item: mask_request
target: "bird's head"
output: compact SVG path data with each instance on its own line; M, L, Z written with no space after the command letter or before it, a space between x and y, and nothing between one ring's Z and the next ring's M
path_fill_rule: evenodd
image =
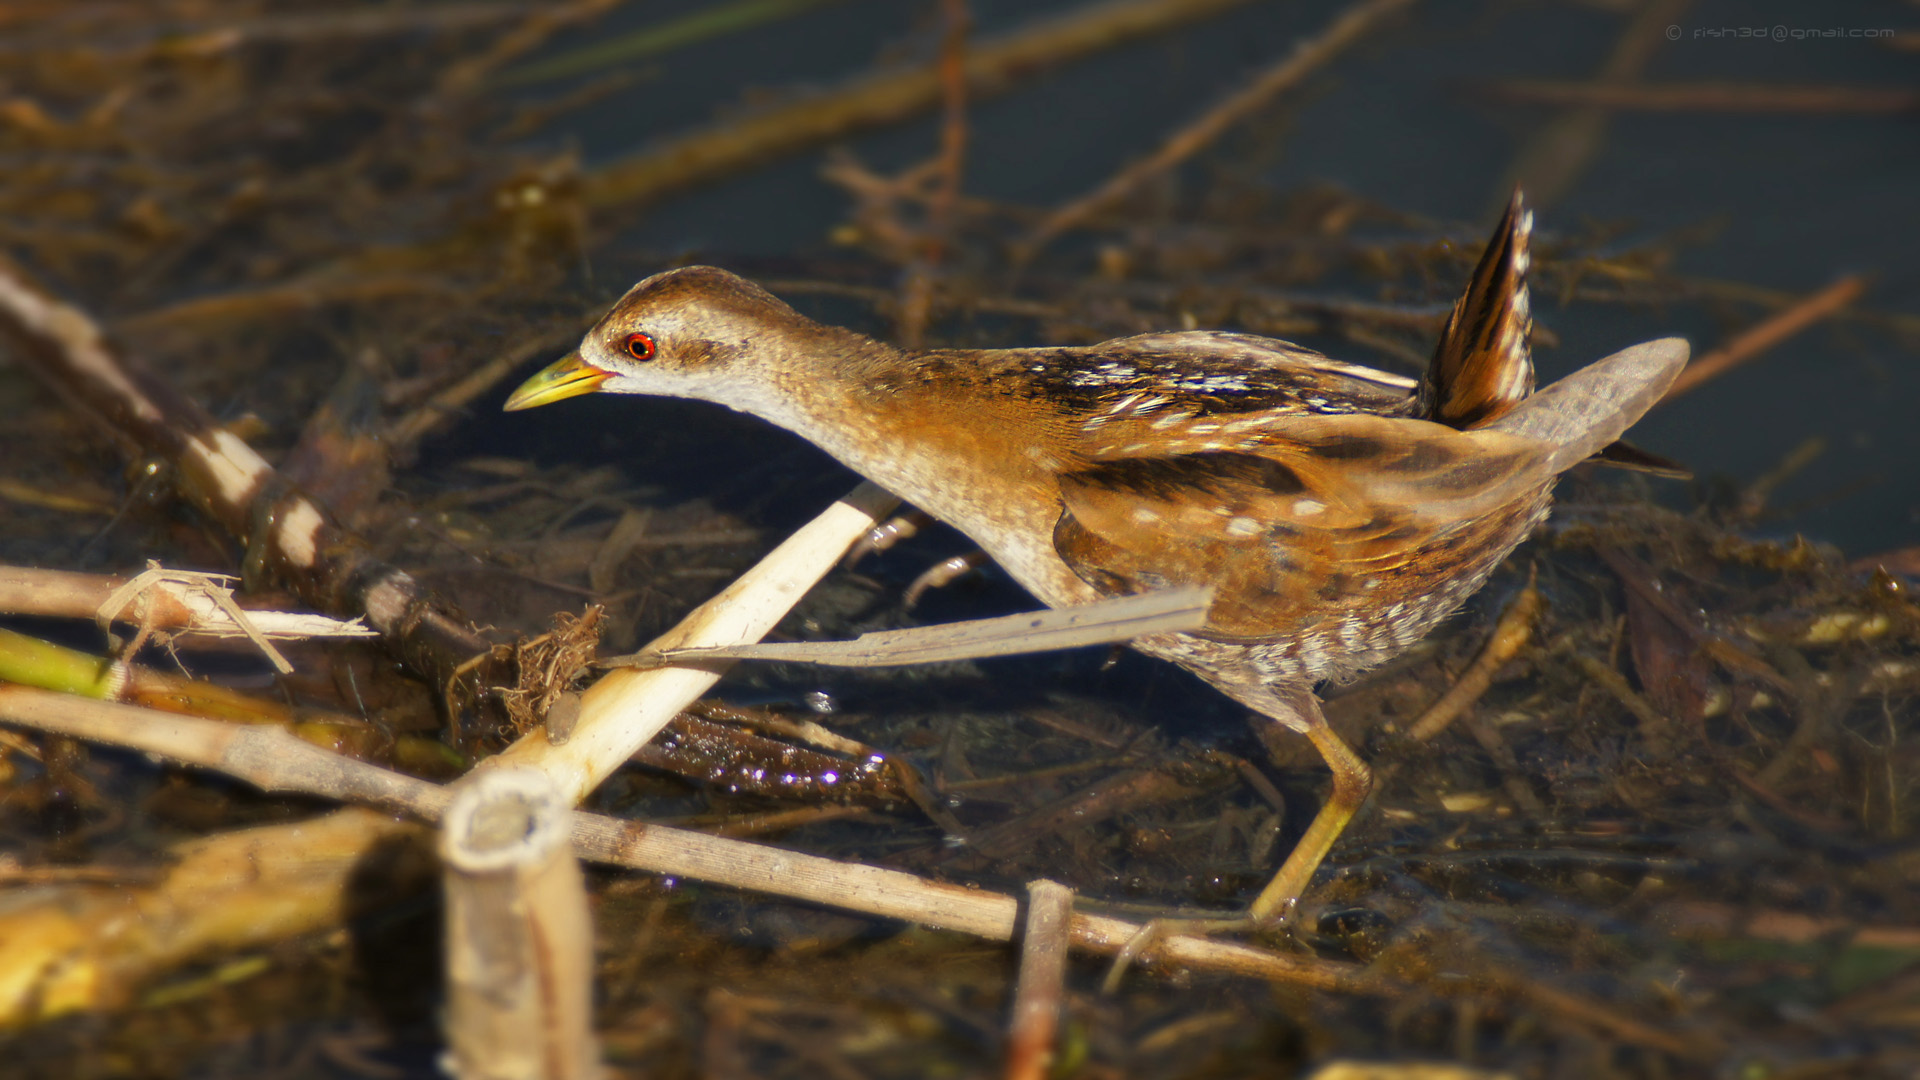
M757 399L770 393L778 364L792 338L822 329L758 286L734 274L713 267L693 266L656 274L638 283L587 333L576 350L531 377L513 392L503 407L508 411L526 409L593 392L658 395L717 401L748 412L763 412Z

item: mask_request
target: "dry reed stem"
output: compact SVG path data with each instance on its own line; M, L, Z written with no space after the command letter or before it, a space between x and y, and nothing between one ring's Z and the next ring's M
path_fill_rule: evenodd
M0 613L76 619L96 617L108 599L131 580L123 576L7 566L0 568ZM180 598L168 590L155 589L144 593L107 615L117 620L148 624L159 630L192 626L197 615Z
M575 812L571 825L575 854L594 861L719 884L1001 941L1014 938L1020 902L1013 896L923 879L905 872L838 861L741 841ZM268 790L363 798L437 821L452 796L445 788L308 746L274 729L243 728L27 688L0 686L0 720L138 749L229 772ZM1224 973L1324 990L1398 997L1408 985L1349 963L1291 956L1240 944L1181 934L1157 936L1135 959L1151 964ZM1632 1044L1696 1057L1708 1049L1590 999L1530 982L1495 982L1496 992L1543 1008ZM347 810L277 832L271 849L288 876L299 873L302 827L330 837L329 860L349 862L382 841L412 834L385 817ZM76 949L98 930L55 913L59 942L35 943L26 978L0 961L0 987L25 996L0 997L0 1024L21 1001L37 1008L47 973L64 971L62 949ZM1112 917L1074 914L1069 931L1075 948L1112 956L1143 940L1143 925ZM318 930L339 913L303 895L294 916L260 926L235 925L235 918L210 920L222 934L251 933L250 942ZM116 976L151 974L230 940L215 933L210 942L148 944L130 968L115 967ZM37 934L49 910L40 906L0 916L0 946ZM242 923L271 902L241 895L228 903ZM351 839L355 828L365 831L364 848L355 853ZM1470 996L1483 984L1461 984L1449 988ZM144 895L129 894L124 902L145 904ZM68 1009L102 1001L97 995Z
M523 766L546 772L576 804L631 757L679 712L709 690L734 662L713 659L693 666L614 670L582 693L580 714L565 744L554 745L543 730L532 731L480 767ZM733 645L757 640L773 627L814 583L834 567L848 548L890 512L898 500L874 484L864 483L794 534L722 592L687 615L675 628L648 644L651 651Z
M1188 586L1095 601L1080 605L898 630L867 632L850 641L768 643L656 652L648 651L601 661L606 666L648 667L719 659L756 660L849 667L879 667L937 663L1120 643L1155 634L1201 630L1213 598L1213 588Z
M440 847L444 868L447 1003L444 1023L449 1051L447 1070L460 1080L590 1080L602 1074L593 1033L593 928L582 874L569 844L569 806L547 775L526 769L489 770L462 784L444 819Z
M1026 261L1051 239L1120 202L1154 178L1164 175L1219 139L1231 127L1268 105L1275 97L1298 84L1362 38L1387 17L1411 5L1414 0L1369 0L1346 8L1321 34L1300 41L1288 56L1255 76L1247 85L1175 133L1153 155L1127 166L1093 191L1061 207L1036 227L1023 243L1020 261Z
M1029 883L1028 912L1024 927L1021 956L1007 1047L1005 1077L1009 1080L1045 1080L1053 1063L1064 993L1073 892L1066 886L1045 879Z
M1014 938L1020 902L1011 895L929 880L901 871L841 861L657 825L624 821L575 811L571 823L574 851L582 858L668 876L688 878L1003 941ZM0 686L0 722L131 748L233 775L265 790L358 800L438 821L454 794L447 788L325 751L274 728L242 727L18 686ZM1393 994L1402 985L1351 964L1292 957L1248 945L1170 934L1145 951L1144 961L1354 993ZM1070 927L1076 948L1113 955L1140 935L1141 925L1122 919L1076 913ZM356 814L385 827L368 833L369 845L391 832L391 822L377 816L342 810L319 822ZM0 918L0 943L18 928ZM295 933L318 928L303 922ZM0 988L9 977L0 969Z
M1844 309L1860 297L1865 290L1866 280L1856 274L1841 278L1825 288L1790 305L1749 328L1721 347L1703 354L1681 372L1662 399L1661 404L1669 402L1738 366Z

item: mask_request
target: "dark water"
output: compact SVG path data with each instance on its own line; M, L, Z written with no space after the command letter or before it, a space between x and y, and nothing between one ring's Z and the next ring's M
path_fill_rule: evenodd
M1620 111L1586 172L1538 215L1543 241L1599 223L1617 227L1622 249L1678 233L1676 272L1806 294L1851 271L1872 276L1862 308L1920 314L1920 148L1912 116ZM1627 21L1612 5L1437 3L1417 6L1283 99L1284 129L1257 180L1281 194L1322 182L1477 233L1490 220L1519 147L1555 111L1544 106L1493 103L1472 93L1473 84L1515 79L1590 80L1606 61ZM1920 524L1920 426L1913 422L1920 383L1913 342L1852 323L1820 326L1642 422L1637 440L1691 464L1700 475L1750 483L1809 438L1825 440L1825 454L1780 489L1766 532L1800 531L1859 555L1914 543ZM1048 207L1088 190L1336 15L1339 3L1259 3L1047 73L972 107L967 193ZM704 122L748 87L835 81L890 46L926 57L938 36L932 5L857 0L665 55L635 88L574 116L564 132L595 163ZM1696 3L1685 9L1645 69L1644 81L1914 87L1920 58L1867 38L1811 39L1804 31L1897 28L1911 22L1911 7L1886 3L1780 3ZM738 259L824 249L827 232L846 217L847 199L817 176L821 154L808 153L661 203L632 235L645 248ZM1663 311L1536 298L1536 315L1563 343L1539 358L1547 378L1649 336L1684 334L1701 350L1724 341L1731 329L1694 303ZM856 137L849 145L869 166L887 172L927 158L936 144L932 119ZM700 6L649 4L622 10L600 27L555 41L556 53ZM1037 14L1073 4L1001 2L972 4L977 35L993 36ZM1707 36L1751 27L1782 28L1785 40ZM1188 170L1191 188L1205 185L1205 166Z

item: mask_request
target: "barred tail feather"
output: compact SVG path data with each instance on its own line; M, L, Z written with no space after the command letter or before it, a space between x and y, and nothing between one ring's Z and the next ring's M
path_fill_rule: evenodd
M1527 280L1533 219L1517 189L1473 274L1465 295L1455 304L1419 390L1415 415L1462 430L1489 424L1519 405L1535 388L1530 352L1532 324Z

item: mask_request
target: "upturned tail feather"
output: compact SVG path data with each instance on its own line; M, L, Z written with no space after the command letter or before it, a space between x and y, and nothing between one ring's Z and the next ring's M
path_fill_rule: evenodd
M1533 218L1517 189L1473 274L1465 294L1455 304L1419 388L1416 415L1463 430L1490 424L1519 405L1534 390L1534 373L1530 355L1532 323L1527 279Z

